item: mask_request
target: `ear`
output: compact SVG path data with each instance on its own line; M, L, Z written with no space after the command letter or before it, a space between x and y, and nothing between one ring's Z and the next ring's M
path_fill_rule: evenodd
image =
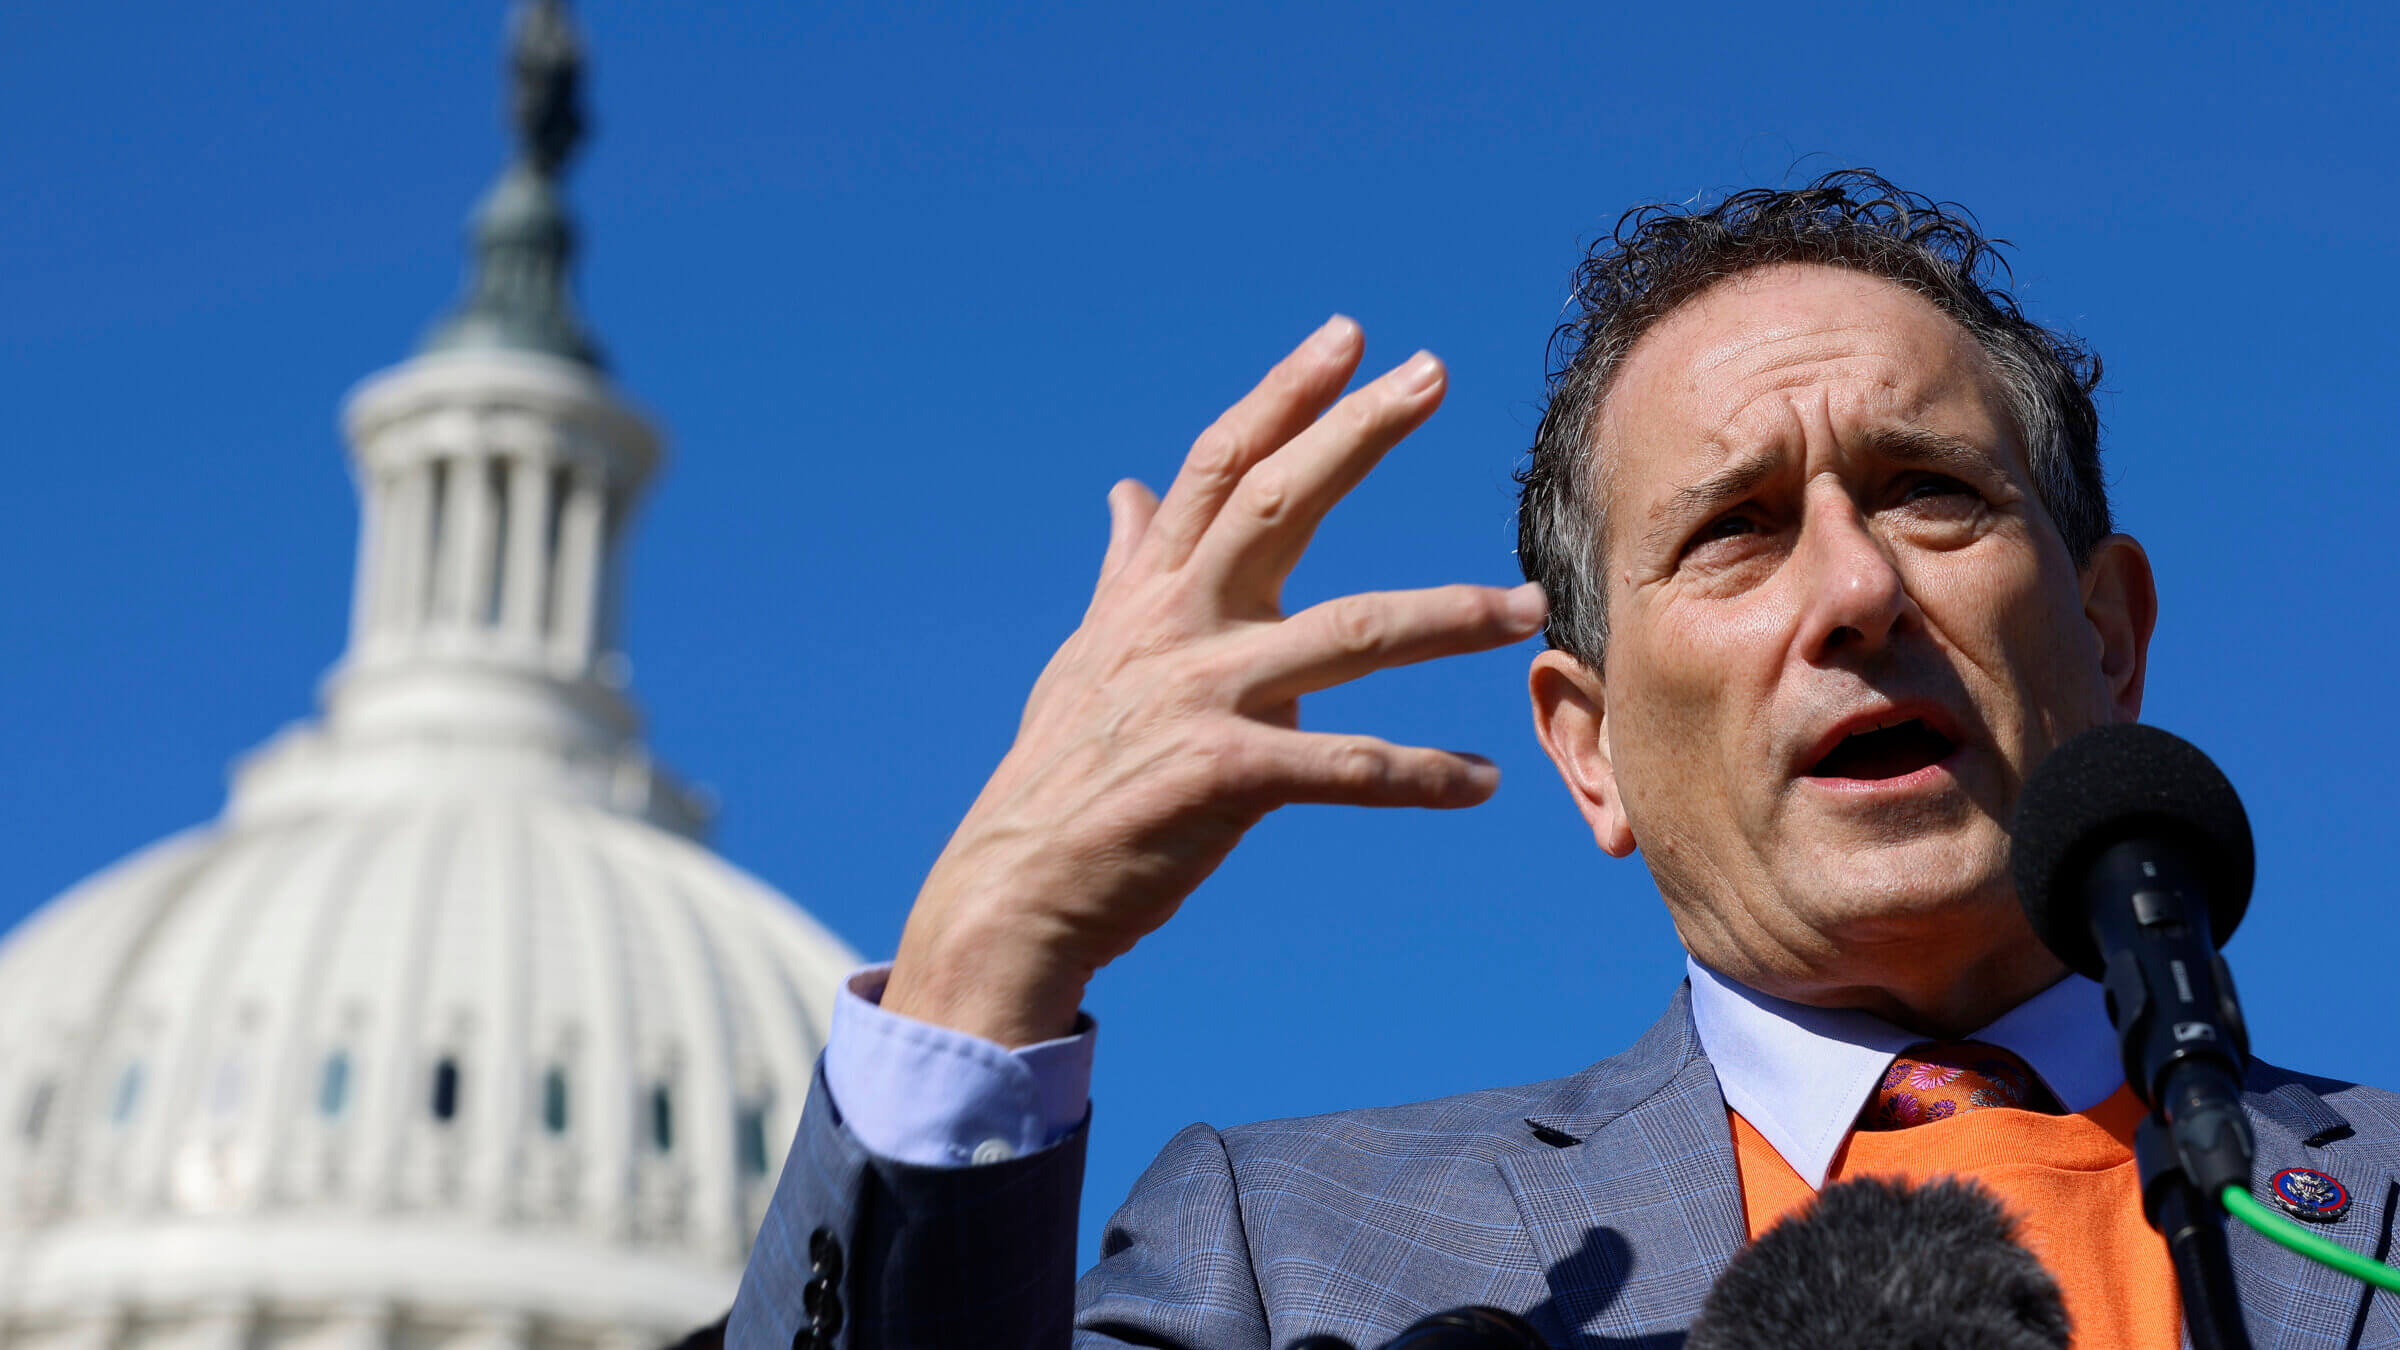
M1618 787L1609 745L1604 682L1577 659L1557 650L1546 650L1535 657L1529 673L1529 689L1536 734L1605 853L1623 859L1637 847Z
M2079 578L2085 613L2099 641L2102 674L2108 689L2112 716L2119 721L2138 721L2143 701L2148 646L2157 620L2157 599L2153 574L2145 549L2129 535L2114 534L2097 543Z

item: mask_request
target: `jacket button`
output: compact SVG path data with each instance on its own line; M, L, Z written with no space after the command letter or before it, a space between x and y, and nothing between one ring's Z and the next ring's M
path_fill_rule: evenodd
M839 1282L843 1269L843 1256L838 1242L828 1242L819 1250L812 1253L813 1273L829 1282Z
M844 1318L843 1306L838 1297L829 1295L823 1301L822 1306L815 1315L813 1326L818 1335L829 1343L841 1328Z

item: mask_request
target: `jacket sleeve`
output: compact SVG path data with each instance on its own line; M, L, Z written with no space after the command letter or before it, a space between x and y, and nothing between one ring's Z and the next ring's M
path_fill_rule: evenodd
M1089 1120L1054 1146L1007 1161L968 1167L927 1167L876 1156L842 1123L819 1069L771 1204L759 1232L727 1326L727 1350L947 1350L951 1347L1058 1350L1070 1341L1076 1224Z
M1089 1121L1051 1148L1003 1162L964 1168L925 1167L880 1157L865 1148L843 1124L819 1073L726 1325L726 1350L1057 1350L1133 1346L1193 1350L1268 1350L1268 1330L1240 1218L1234 1176L1223 1141L1213 1129L1195 1124L1176 1136L1146 1171L1104 1232L1101 1261L1077 1284L1073 1278L1077 1214Z

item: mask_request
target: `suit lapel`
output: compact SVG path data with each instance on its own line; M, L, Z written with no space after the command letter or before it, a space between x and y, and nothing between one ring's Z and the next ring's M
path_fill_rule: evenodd
M1613 1063L1608 1081L1569 1080L1578 1089L1528 1121L1528 1148L1499 1163L1545 1271L1551 1299L1533 1313L1547 1335L1586 1344L1676 1346L1715 1279L1748 1238L1731 1138L1716 1078L1690 1027L1687 995L1679 994L1667 1014L1635 1048ZM1561 1147L1532 1143L1536 1128L1551 1140L1581 1140Z
M2389 1238L2395 1160L2353 1138L2347 1120L2311 1088L2263 1065L2253 1072L2245 1100L2258 1144L2252 1191L2264 1199L2271 1179L2284 1168L2307 1167L2333 1175L2351 1192L2352 1206L2340 1221L2309 1228L2362 1254L2374 1255ZM2255 1342L2283 1347L2351 1347L2369 1292L2358 1280L2291 1252L2236 1221L2230 1221L2228 1240L2246 1321Z
M1632 1050L1562 1084L1560 1092L1527 1120L1523 1143L1498 1163L1544 1270L1550 1298L1531 1312L1537 1327L1558 1345L1679 1347L1715 1279L1748 1240L1739 1179L1722 1095L1690 1023L1687 989ZM2245 1100L2257 1139L2256 1193L2284 1167L2308 1167L2334 1175L2352 1192L2352 1208L2342 1220L2315 1230L2359 1252L2391 1259L2400 1183L2400 1158L2382 1141L2356 1139L2346 1118L2307 1083L2271 1066L2254 1065ZM2236 1222L2230 1225L2231 1255L2252 1340L2288 1349L2387 1346L2360 1282L2288 1251Z

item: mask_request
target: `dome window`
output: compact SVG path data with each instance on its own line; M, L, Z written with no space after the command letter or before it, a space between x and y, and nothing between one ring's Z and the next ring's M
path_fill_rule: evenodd
M569 1097L566 1070L561 1066L553 1065L545 1072L543 1080L541 1119L545 1130L552 1135L565 1135L569 1125Z
M755 1178L765 1176L768 1169L765 1111L762 1105L744 1105L739 1113L737 1146L739 1151L739 1164L744 1175Z
M652 1142L656 1151L663 1154L671 1151L673 1139L672 1101L669 1087L664 1082L654 1085L650 1097L650 1119Z
M432 1116L436 1121L446 1123L456 1118L459 1104L460 1076L457 1062L454 1056L444 1056L437 1063L433 1073L430 1106Z
M53 1083L45 1078L36 1084L28 1097L22 1124L23 1137L29 1142L38 1142L45 1131L53 1096Z
M340 1116L346 1107L350 1082L350 1062L346 1051L338 1049L328 1054L322 1067L318 1105L321 1116L331 1119Z
M112 1123L121 1125L130 1120L138 1103L143 1082L143 1068L139 1059L127 1063L119 1075L111 1102L110 1116Z

